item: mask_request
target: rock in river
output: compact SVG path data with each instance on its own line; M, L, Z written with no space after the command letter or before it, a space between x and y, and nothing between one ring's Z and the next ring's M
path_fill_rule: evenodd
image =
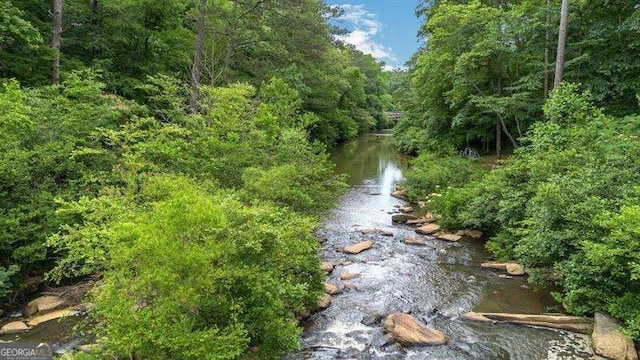
M560 329L574 332L585 333L589 333L592 328L592 324L590 320L586 318L562 315L539 315L523 314L501 313L480 313L470 312L461 316L462 319L490 322L503 322L522 325L531 326L543 327L555 329Z
M28 303L22 313L26 316L30 316L35 314L39 312L45 312L57 309L65 305L66 301L58 296L42 296L33 300Z
M393 222L402 223L406 223L411 220L417 220L418 218L417 216L410 214L396 214L392 216L392 220Z
M423 239L419 238L415 236L409 236L404 240L405 244L410 245L422 246L427 245L426 241Z
M410 206L407 206L399 208L400 212L405 213L410 213L414 211L414 208Z
M335 295L340 293L341 292L339 288L336 285L326 282L324 284L324 292L330 295Z
M445 344L447 340L444 334L438 330L432 329L414 319L413 317L407 314L400 313L396 313L388 316L383 323L383 328L398 342L405 345L440 345Z
M426 224L416 229L415 231L420 234L425 235L429 235L434 233L440 230L440 226L436 224Z
M360 274L358 273L345 272L341 274L340 279L343 280L350 280L361 277L360 276Z
M371 248L374 244L373 241L365 241L354 245L348 246L344 248L344 252L348 254L357 254L361 252Z
M366 235L369 234L375 233L377 230L374 228L364 228L360 230L361 233Z
M75 311L71 309L65 309L63 310L59 310L36 316L30 319L28 323L29 326L35 326L48 321L59 319L65 317L74 315Z
M493 262L487 262L481 264L481 268L486 268L502 270L506 270L509 275L517 276L521 276L527 274L523 266L514 262L503 263Z
M335 264L332 262L322 262L321 264L321 268L327 275L331 273L333 271Z
M318 298L318 303L317 305L319 310L323 310L327 309L330 305L332 300L331 296L327 294L324 294Z
M29 330L29 328L24 322L20 321L15 321L7 324L3 326L0 330L0 335L7 335L14 334L22 332Z
M461 236L449 233L443 233L438 233L436 236L438 239L447 241L451 242L455 242L459 241L462 237Z
M601 355L610 359L621 360L637 360L638 356L633 342L630 338L626 336L620 331L621 326L616 320L609 316L604 314L596 313L594 328L592 336L596 354Z

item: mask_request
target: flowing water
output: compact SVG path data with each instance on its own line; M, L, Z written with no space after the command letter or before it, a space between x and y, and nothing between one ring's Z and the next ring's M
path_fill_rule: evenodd
M335 150L331 156L338 172L350 175L351 189L342 199L337 209L330 214L319 231L319 236L326 238L321 256L324 261L343 262L346 266L338 265L326 281L343 286L340 276L342 272L360 273L362 277L347 281L356 287L334 296L328 309L312 316L306 326L302 341L303 351L293 357L299 359L399 359L593 359L588 338L571 333L503 324L476 323L458 319L459 315L471 311L533 313L553 312L560 310L547 291L536 289L523 278L501 279L496 272L479 268L480 263L489 258L480 241L464 240L459 243L450 243L428 238L428 246L418 247L405 245L402 239L416 233L409 226L392 224L390 212L403 202L390 196L407 165L407 160L396 151L389 133L383 132L364 136ZM402 348L394 345L384 347L382 339L383 333L379 324L364 325L361 320L375 314L385 315L396 312L405 312L448 335L449 343L443 346ZM374 240L375 247L357 255L347 255L337 251L342 247L367 240ZM384 237L378 234L364 235L358 230L373 227L393 230L394 237Z

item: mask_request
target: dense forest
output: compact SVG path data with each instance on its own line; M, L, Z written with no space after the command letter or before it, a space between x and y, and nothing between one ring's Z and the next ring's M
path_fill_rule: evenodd
M395 129L397 146L405 152L419 154L406 181L408 195L415 201L423 201L441 217L440 225L450 229L477 228L489 236L487 247L498 260L516 260L530 269L532 281L559 286L555 296L571 314L587 315L598 311L610 313L625 323L627 333L640 340L640 105L640 5L635 1L528 1L472 1L423 1L418 12L426 17L420 32L426 44L412 59L408 75L402 76L394 94L407 114ZM499 163L468 159L458 155L498 155Z
M16 1L0 0L0 301L11 305L44 281L58 283L98 274L101 280L91 293L96 336L102 339L101 357L152 359L236 358L258 345L256 357L275 357L297 347L299 331L294 314L316 303L322 287L314 228L320 215L346 187L326 157L326 148L372 129L388 126L383 111L392 105L381 63L333 37L343 31L327 21L341 13L318 0L221 0Z

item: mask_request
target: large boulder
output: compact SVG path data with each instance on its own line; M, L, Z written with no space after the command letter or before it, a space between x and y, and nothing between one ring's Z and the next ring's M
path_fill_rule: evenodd
M430 223L431 224L427 224L420 227L415 230L418 234L426 235L430 235L439 231L440 230L440 226L436 224Z
M64 299L57 296L42 296L33 300L28 303L22 313L26 316L30 316L40 312L46 312L54 310L62 307L67 303Z
M357 254L361 252L369 249L373 247L374 243L373 241L365 241L360 243L345 247L343 251L348 254Z
M609 316L604 314L596 313L594 319L595 321L592 336L596 354L615 360L637 360L638 356L633 342L630 338L626 336L620 331L621 325L616 320Z
M396 313L388 316L384 321L382 326L396 341L404 345L440 345L445 344L447 340L444 334L438 330L432 329L414 319L413 317L407 314L400 313Z

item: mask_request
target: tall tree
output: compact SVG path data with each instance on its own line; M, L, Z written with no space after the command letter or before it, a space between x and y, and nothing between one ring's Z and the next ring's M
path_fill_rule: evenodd
M559 31L558 42L558 48L556 58L556 66L554 82L554 89L558 87L562 80L564 64L566 45L566 40L568 24L569 0L562 0L561 13L561 19Z
M61 44L62 26L62 22L63 0L53 0L53 24L51 46L54 50L54 54L52 68L52 83L56 85L60 83L60 52Z
M200 83L202 71L202 61L204 45L205 29L205 17L207 2L207 0L200 0L200 7L198 12L197 27L197 34L194 59L191 74L191 81L192 87L190 104L193 110L197 109L200 92Z

